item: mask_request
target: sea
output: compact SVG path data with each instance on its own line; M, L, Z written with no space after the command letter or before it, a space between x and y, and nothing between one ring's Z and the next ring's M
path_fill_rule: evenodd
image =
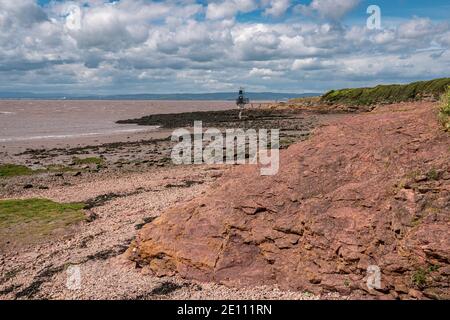
M231 101L192 101L132 100L128 101L122 100L111 101L103 100L0 100L0 142L40 141L50 139L63 139L68 138L104 136L123 133L131 133L159 129L155 127L145 127L125 124L115 124L119 120L132 119L154 114L200 111L222 110L235 108L235 103Z

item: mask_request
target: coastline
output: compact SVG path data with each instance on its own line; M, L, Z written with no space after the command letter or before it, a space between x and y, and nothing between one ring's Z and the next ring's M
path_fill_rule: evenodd
M233 188L223 194L235 190L240 199L246 196L251 168L247 165L202 165L174 166L169 157L171 145L167 138L143 140L139 133L115 142L117 137L95 143L57 148L31 149L8 155L10 160L41 168L56 164L64 166L64 170L0 179L0 199L28 199L43 198L63 203L82 202L88 204L85 214L89 219L60 234L51 235L47 240L24 243L11 241L0 243L4 255L0 258L0 299L301 299L377 299L383 296L383 292L366 292L361 286L350 289L341 278L335 284L333 274L325 275L329 281L322 291L320 282L315 278L301 291L277 284L263 285L259 282L252 286L232 285L226 282L213 282L197 280L161 268L161 272L131 260L129 251L136 247L135 240L150 229L157 217L170 217L166 213L176 211L178 216L184 214L184 207L228 185L231 177ZM353 114L320 114L288 111L282 123L276 116L270 120L277 125L281 123L289 129L293 123L302 131L307 127L310 134L303 136L284 129L293 138L279 154L282 161L296 156L305 161L304 154L311 154L309 166L334 165L336 156L353 156L348 161L349 168L362 165L366 160L358 159L365 153L383 153L392 146L385 141L426 146L427 137L433 136L441 148L449 139L439 131L434 118L434 104L417 102L378 107L369 113ZM443 196L448 192L448 173L436 165L437 175L430 180L420 177L418 191L430 197L438 184ZM67 269L71 265L80 267L83 283L79 290L70 290L66 287ZM293 183L289 190L298 185L292 172L282 172L281 180L270 185L284 197L286 192L276 189L289 181ZM423 294L414 288L409 290L396 288L388 292L390 298L401 296L423 298ZM328 175L321 177L294 169L309 179L318 179L322 182L333 181L339 187L341 183L338 176ZM376 127L388 140L382 139L383 149L372 147L369 142ZM319 196L311 202L325 201L324 208L342 203L341 198L329 203L334 197ZM355 200L357 209L348 210L352 215L362 209L371 210L373 203L360 205L359 195ZM418 150L399 146L403 157L412 158ZM78 165L76 159L95 157L101 162ZM379 175L383 191L392 188L383 175ZM424 157L429 157L438 164L443 162L423 148ZM376 123L365 125L367 119L375 119L388 129L378 128ZM413 142L409 141L410 132L421 132ZM315 180L306 184L304 191L309 186L319 186ZM212 204L223 202L219 198L210 197ZM424 229L433 227L427 220L423 220ZM412 193L405 185L399 192ZM223 126L233 126L237 123L232 120ZM346 143L349 136L353 137L354 142ZM319 244L326 239L314 238ZM429 170L430 162L421 171ZM281 205L295 200L288 198ZM268 188L264 182L261 193ZM182 229L184 223L175 223ZM414 163L406 161L405 165L410 166ZM300 206L303 201L292 202ZM403 199L395 196L394 202ZM368 157L376 162L378 157Z
M247 299L318 299L318 296L303 292L282 291L275 286L267 286L243 289L237 289L218 284L189 281L176 276L160 278L135 268L123 255L140 228L175 204L188 201L202 194L234 166L212 165L176 166L169 161L171 143L169 138L173 128L162 128L156 130L96 137L86 137L71 139L46 139L40 142L26 141L3 143L2 157L3 163L23 164L36 170L57 165L65 170L1 179L0 199L28 199L43 198L62 203L83 202L92 204L85 214L95 218L89 222L84 222L62 234L51 236L48 241L24 242L18 241L0 242L4 254L0 261L1 273L10 277L0 279L0 299L18 298L75 299ZM71 264L81 266L83 275L82 290L72 291L65 289L65 274L63 266ZM320 121L310 114L304 114L299 118L288 121L286 125L304 121L305 127L309 131L327 120ZM103 160L101 165L94 164L76 165L73 158L95 157ZM237 123L221 123L222 128L233 127ZM336 295L326 295L320 298L335 299ZM135 126L146 131L147 126ZM299 135L298 139L307 139Z

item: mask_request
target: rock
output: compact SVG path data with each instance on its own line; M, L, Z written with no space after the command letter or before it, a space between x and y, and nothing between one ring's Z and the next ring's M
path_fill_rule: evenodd
M25 189L30 189L34 187L32 184L26 184L22 187Z
M73 176L76 177L83 175L82 174L82 172L78 171L74 173Z
M90 210L84 210L85 215L86 217L86 221L88 222L92 222L98 218L98 215L92 211Z
M350 117L343 122L322 127L307 141L292 145L280 154L280 172L274 176L260 176L259 167L247 165L237 166L229 170L203 195L166 211L158 218L143 227L127 252L130 259L157 276L177 274L188 279L218 282L237 287L276 284L283 289L309 291L315 293L336 291L346 295L364 290L372 295L390 298L403 298L405 293L414 298L423 299L421 292L410 288L412 271L432 265L439 266L428 281L430 286L437 286L448 291L438 280L450 260L450 209L447 204L450 197L450 180L442 181L441 192L426 192L419 196L416 190L394 188L416 171L427 172L432 168L449 171L448 150L450 137L439 130L432 103L409 111L395 114L386 112ZM380 271L381 283L379 288L369 290L366 283L369 265ZM417 137L418 152L413 152L408 148L411 137ZM403 135L395 135L395 129L402 125ZM398 157L398 150L404 150L402 156ZM352 141L351 146L347 142L350 136ZM380 155L379 161L374 154Z
M408 292L408 295L412 297L417 299L421 299L423 298L423 294L419 291L414 289L410 289Z
M422 182L428 180L427 176L425 175L418 175L420 176L416 176L414 180L416 181L414 182Z

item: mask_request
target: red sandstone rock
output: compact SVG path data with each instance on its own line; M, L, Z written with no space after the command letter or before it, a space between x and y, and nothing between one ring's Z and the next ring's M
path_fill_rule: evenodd
M435 106L430 102L382 107L370 113L347 117L317 130L310 140L292 146L281 154L280 172L277 176L262 177L254 166L239 166L202 197L173 208L143 228L129 251L130 258L158 275L179 274L184 277L204 281L215 281L237 286L276 284L285 289L310 291L314 292L337 291L343 294L357 293L388 294L392 297L411 297L450 298L448 274L450 255L450 137L440 130L435 117ZM382 273L382 288L370 291L366 285L366 270L369 265L379 265ZM419 271L425 276L424 284L414 278Z

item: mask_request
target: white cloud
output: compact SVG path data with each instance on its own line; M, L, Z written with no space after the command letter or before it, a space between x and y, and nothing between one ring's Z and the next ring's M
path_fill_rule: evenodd
M265 9L264 13L267 15L278 17L282 16L287 10L291 5L291 1L289 0L270 0L269 3L269 7Z
M253 0L226 0L217 2L209 3L207 7L206 16L207 18L212 20L223 19L229 19L234 18L237 13L242 12L249 12L254 10L258 7L256 2Z
M434 24L430 19L424 18L419 18L415 17L413 19L402 24L398 28L398 35L400 38L413 39L421 38L442 32L448 29L448 24Z
M295 59L292 65L292 70L296 71L298 70L302 70L306 71L311 70L319 70L334 66L334 63L333 63L329 61L322 61L321 59L317 58L305 58L303 59Z
M283 72L277 71L267 68L252 68L249 73L250 76L265 77L280 76L284 73Z
M37 5L35 1L31 0L23 0L19 1L11 0L0 0L0 16L2 16L2 21L5 22L9 20L9 23L16 24L25 27L30 27L34 24L47 20L47 16L45 12Z
M314 0L308 5L300 5L296 6L297 11L307 15L317 14L322 17L328 19L335 20L339 20L356 7L360 2L360 0Z
M0 90L25 90L118 92L195 91L228 90L241 85L244 78L249 90L276 90L299 91L305 87L316 90L324 90L335 86L366 85L381 79L391 82L443 76L450 65L450 27L448 23L436 23L426 18L415 18L378 30L369 30L363 25L346 26L336 21L355 7L358 1L340 1L333 7L330 1L313 0L308 8L315 14L332 20L311 19L271 20L273 16L282 16L289 7L289 1L237 1L214 2L203 6L190 0L151 1L143 0L124 0L108 3L101 0L57 1L41 9L33 0L16 1L0 0ZM267 22L241 21L235 18L237 13L257 10ZM79 6L79 27L73 28L73 6L87 2L89 6Z

